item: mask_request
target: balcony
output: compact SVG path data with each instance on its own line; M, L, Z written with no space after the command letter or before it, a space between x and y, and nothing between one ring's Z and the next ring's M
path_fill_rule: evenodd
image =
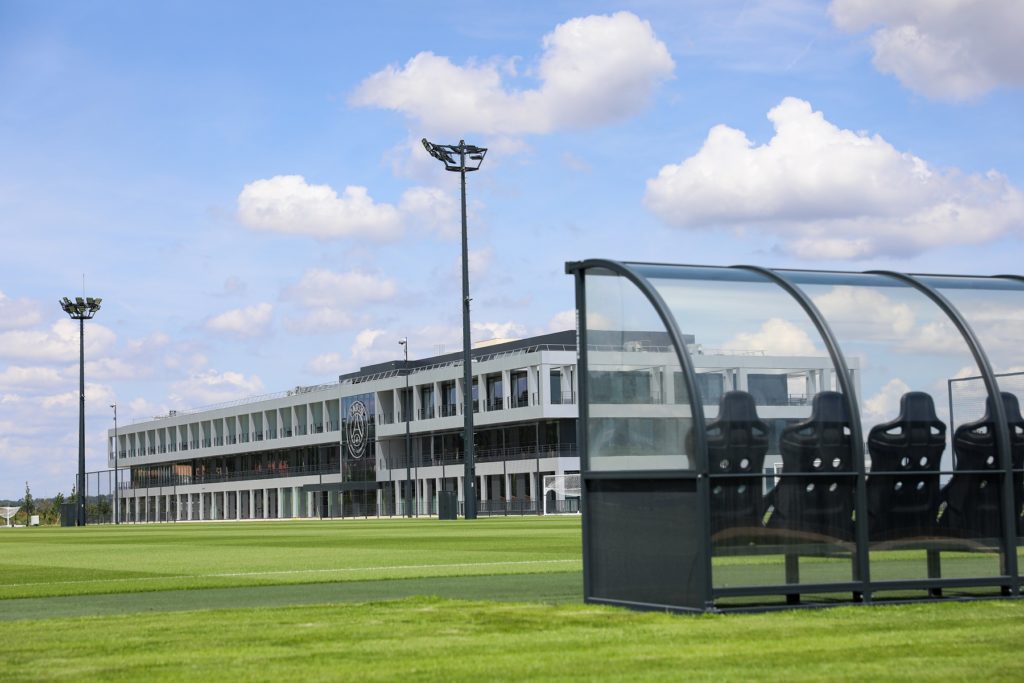
M475 463L510 461L560 457L574 457L578 455L576 444L566 443L565 444L484 449L477 449L475 456ZM409 464L410 467L422 467L464 464L464 453L460 451L446 451L441 453L414 456ZM380 469L402 469L406 467L406 460L403 452L389 457L378 457L378 465Z

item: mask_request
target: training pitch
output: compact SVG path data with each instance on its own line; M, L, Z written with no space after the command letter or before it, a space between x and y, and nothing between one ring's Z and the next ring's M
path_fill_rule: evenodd
M769 614L687 617L582 605L579 517L543 517L444 522L433 520L299 521L12 529L0 530L0 621L7 627L0 657L3 680L103 679L108 680L216 679L269 680L542 680L957 679L1021 680L1024 668L1018 653L1024 632L1024 601L1012 600L776 612Z

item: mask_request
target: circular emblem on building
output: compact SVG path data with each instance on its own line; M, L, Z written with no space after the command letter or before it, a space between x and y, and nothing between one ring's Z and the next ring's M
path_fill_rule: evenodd
M346 431L348 452L353 459L360 459L365 453L368 437L368 412L365 405L362 401L356 401L349 406Z

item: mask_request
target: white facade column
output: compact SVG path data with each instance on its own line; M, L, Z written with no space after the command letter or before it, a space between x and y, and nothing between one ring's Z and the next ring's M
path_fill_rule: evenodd
M504 474L505 494L505 498L506 502L512 500L512 486L511 488L512 475L506 473Z
M265 519L269 518L269 489L263 487L262 492L262 518Z
M284 497L283 492L284 494L285 489L281 488L277 488L277 518L281 519L285 518L283 501Z
M207 513L205 509L205 495L201 492L197 494L199 499L199 519L203 520L207 519Z
M464 477L460 475L456 477L457 489L457 499L464 502Z
M480 498L481 502L487 501L489 499L488 482L488 475L480 475Z
M551 368L547 365L541 364L537 368L537 376L538 382L537 393L537 405L549 405L551 396L550 381Z

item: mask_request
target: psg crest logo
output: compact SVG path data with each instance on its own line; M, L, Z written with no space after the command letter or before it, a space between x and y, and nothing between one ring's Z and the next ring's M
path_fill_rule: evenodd
M368 438L368 414L365 404L361 401L356 401L349 407L346 431L348 453L352 458L358 459L364 456Z

